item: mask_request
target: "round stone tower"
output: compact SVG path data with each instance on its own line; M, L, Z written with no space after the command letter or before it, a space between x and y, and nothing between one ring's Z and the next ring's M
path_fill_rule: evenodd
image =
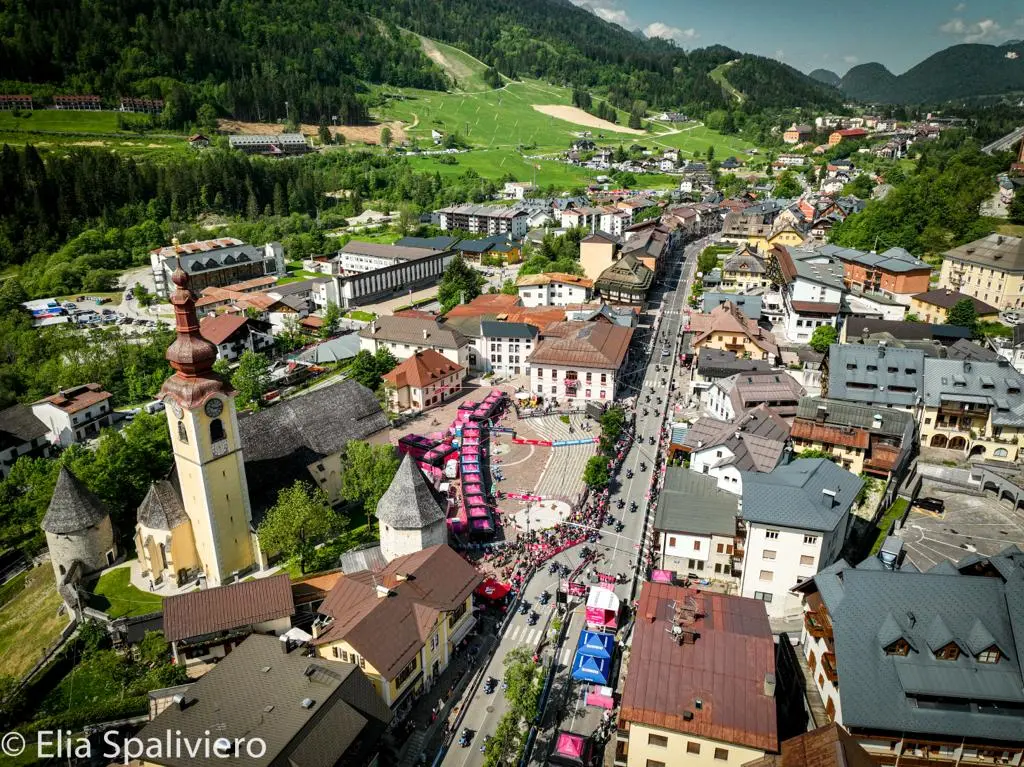
M112 564L118 558L112 525L109 514L100 500L83 485L66 467L62 466L50 504L41 524L45 534L58 585L62 582L76 560L82 563L82 575L100 570Z

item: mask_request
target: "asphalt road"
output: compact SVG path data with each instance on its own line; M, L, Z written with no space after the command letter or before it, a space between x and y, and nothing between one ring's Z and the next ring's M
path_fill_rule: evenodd
M687 245L649 298L647 322L654 321L656 330L639 331L631 354L637 364L631 390L628 385L619 397L637 396L639 402L637 416L637 434L644 437L642 445L638 439L629 450L618 479L613 480L611 514L624 522L624 530L617 535L611 527L603 527L601 541L595 545L602 555L593 568L612 574L625 573L639 577L638 556L657 444L669 404L667 388L660 385L661 379L670 380L678 352L679 334L685 316L683 312L700 250L708 244L710 237ZM493 733L507 706L500 687L488 696L481 683L468 703L466 713L443 764L453 767L475 766L484 763L480 749L484 735ZM511 620L495 653L485 671L485 676L503 677L503 661L509 650L524 645L533 651L541 640L555 609L554 600L542 608L536 600L543 590L555 593L558 580L544 569L536 574L525 586L524 597L542 616L537 626L529 626L525 615L516 614ZM564 684L582 619L576 614L564 647L558 658L560 668L557 675ZM574 569L580 562L580 546L557 555L555 561ZM532 760L543 763L547 754L547 739L554 730L541 732ZM630 600L634 583L629 580L614 589L623 602ZM468 747L458 746L458 735L464 727L471 730L474 738ZM644 401L653 386L657 390L648 405ZM671 353L662 358L663 341L669 345ZM630 503L636 501L637 513L629 513ZM626 479L626 469L633 470L633 479ZM625 507L619 511L616 501L621 498ZM655 436L655 446L650 445L650 436ZM641 463L646 464L646 471L641 471ZM667 366L668 372L657 371Z

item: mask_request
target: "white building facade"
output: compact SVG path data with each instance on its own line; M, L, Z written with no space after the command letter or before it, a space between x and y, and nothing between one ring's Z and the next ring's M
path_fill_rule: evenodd
M565 400L607 402L615 397L617 370L603 369L589 369L566 365L539 364L530 366L529 372L532 391L547 398L554 398L560 401Z
M564 306L589 302L593 294L593 281L585 278L575 278L569 275L559 276L542 274L523 278L518 285L519 298L524 307Z

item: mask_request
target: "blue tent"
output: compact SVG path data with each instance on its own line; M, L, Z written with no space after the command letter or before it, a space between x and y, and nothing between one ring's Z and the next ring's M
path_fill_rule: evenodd
M615 646L614 636L611 634L587 631L582 631L579 638L577 649L576 653L609 660L613 657Z
M572 678L580 681L584 681L607 686L609 682L611 667L611 660L577 653L574 659L572 671Z

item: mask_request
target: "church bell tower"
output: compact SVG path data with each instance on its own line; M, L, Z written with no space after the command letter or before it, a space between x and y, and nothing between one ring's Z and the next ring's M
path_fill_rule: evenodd
M170 298L175 314L177 336L165 355L175 373L165 381L160 394L165 404L183 506L190 520L196 551L209 585L216 586L231 582L234 574L260 566L260 557L254 533L233 391L212 369L217 354L216 347L201 336L193 297L189 289L189 279L180 262L171 279L176 288Z

